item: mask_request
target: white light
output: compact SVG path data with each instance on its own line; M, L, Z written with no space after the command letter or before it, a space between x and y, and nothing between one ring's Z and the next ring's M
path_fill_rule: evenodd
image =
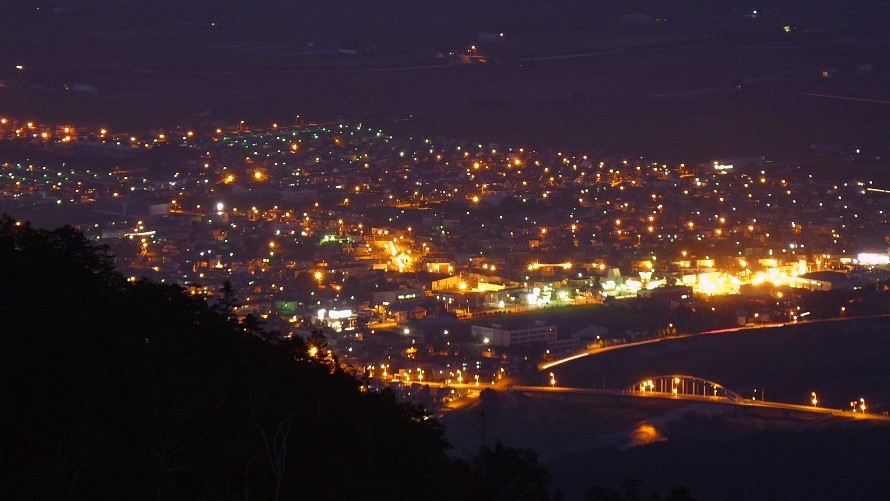
M861 264L873 266L878 265L885 265L890 264L890 255L885 254L865 253L861 253L856 257Z
M328 313L328 318L333 319L340 319L347 318L352 316L352 309L346 309L344 310L330 310Z

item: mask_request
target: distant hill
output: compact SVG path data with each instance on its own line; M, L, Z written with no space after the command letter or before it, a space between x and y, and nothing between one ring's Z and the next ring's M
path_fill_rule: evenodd
M245 0L222 2L179 2L171 0L154 1L150 7L138 1L93 0L86 2L17 3L4 7L0 22L0 39L5 49L0 56L0 75L25 62L34 68L175 66L197 63L196 56L212 56L220 46L245 43L280 44L295 50L311 43L323 48L371 51L392 51L404 54L423 54L449 48L459 48L478 39L480 33L505 33L504 42L518 53L534 50L542 43L556 38L580 47L596 40L642 36L654 33L694 34L699 35L745 30L756 23L765 22L826 29L845 29L855 26L858 31L885 25L890 14L875 2L851 8L848 3L836 1L767 0L756 4L740 0L713 2L683 0L656 2L637 0L619 2L580 0L558 1L457 0L445 2L394 0L359 2L347 0L304 0L292 2L253 2Z
M434 135L531 147L582 148L612 156L643 155L659 161L700 162L723 156L800 157L811 144L855 144L870 156L886 159L888 70L886 25L890 24L890 12L881 1L855 5L839 1L765 0L754 6L750 1L650 0L494 0L433 2L406 0L306 0L291 2L177 2L93 1L40 4L17 2L0 10L0 113L41 121L75 122L86 126L153 129L181 125L191 127L244 120L262 124L289 121L296 115L322 121L354 117L395 133ZM840 71L863 64L874 69L866 74Z

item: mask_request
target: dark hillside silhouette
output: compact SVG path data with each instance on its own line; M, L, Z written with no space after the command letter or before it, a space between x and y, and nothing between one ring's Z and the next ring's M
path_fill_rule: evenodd
M0 313L4 322L0 334L0 491L5 499L150 499L154 500L253 499L483 499L477 474L466 464L448 457L440 426L417 408L396 402L392 392L363 393L358 380L332 362L309 357L304 340L296 339L274 343L252 334L198 300L188 297L178 286L128 281L112 270L112 258L105 249L95 247L71 227L40 231L6 217L0 220Z

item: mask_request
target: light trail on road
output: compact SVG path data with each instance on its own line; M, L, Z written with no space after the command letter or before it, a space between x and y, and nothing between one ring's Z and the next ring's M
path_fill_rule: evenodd
M773 323L744 326L704 331L697 333L680 335L622 344L601 348L590 349L564 358L541 364L537 367L542 371L578 359L620 349L625 349L652 344L659 342L676 340L703 335L712 335L742 332L752 330L825 323L881 318L890 318L890 314L873 315L852 317L844 317L793 322Z

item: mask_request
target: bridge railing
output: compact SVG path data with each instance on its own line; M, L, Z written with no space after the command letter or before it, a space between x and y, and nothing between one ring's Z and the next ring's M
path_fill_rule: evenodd
M714 398L724 398L738 403L744 399L735 392L716 382L695 376L675 375L654 376L641 381L629 387L625 391L633 393L647 394L696 396Z

